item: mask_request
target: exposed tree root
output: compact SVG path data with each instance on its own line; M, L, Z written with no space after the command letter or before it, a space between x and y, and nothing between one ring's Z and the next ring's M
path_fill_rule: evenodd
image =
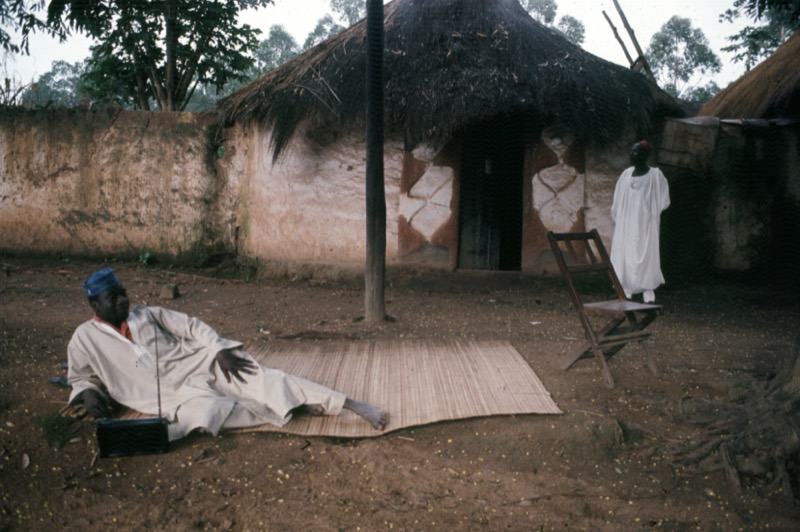
M780 492L800 499L800 486L791 479L800 477L800 336L798 336L788 364L773 380L746 403L716 405L720 413L716 420L707 424L692 440L682 443L669 450L675 463L689 467L723 469L735 490L740 494L748 486L760 487L770 493Z

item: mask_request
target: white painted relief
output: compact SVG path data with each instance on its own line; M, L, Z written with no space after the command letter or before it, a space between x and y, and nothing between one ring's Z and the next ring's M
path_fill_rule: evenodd
M400 214L408 221L411 226L429 241L438 229L447 222L450 217L450 207L452 195L454 173L452 167L432 166L428 167L423 175L407 194L400 197L399 208Z
M543 140L558 157L558 163L544 169L532 177L532 205L545 227L556 232L573 230L585 203L585 174L581 174L573 167L563 162L563 157L568 146L558 137L544 137Z

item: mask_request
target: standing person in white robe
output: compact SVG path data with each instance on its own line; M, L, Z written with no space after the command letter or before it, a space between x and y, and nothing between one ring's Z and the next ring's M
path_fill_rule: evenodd
M307 380L258 365L252 357L241 349L242 343L221 337L204 322L182 313L158 307L137 306L130 309L126 290L110 268L105 268L91 275L84 284L84 290L95 315L76 329L68 346L68 379L72 386L70 403L82 402L89 414L102 419L110 414L113 401L147 414L157 415L159 411L156 371L156 354L159 361L160 390L162 415L169 420L169 440L181 438L195 429L205 429L215 435L222 429L252 426L268 423L283 426L297 412L319 415L337 415L345 408L368 420L377 431L385 428L386 414L373 405L351 399L339 392Z
M623 171L616 184L611 212L612 218L615 222L610 259L626 295L629 299L635 294L642 293L644 303L655 302L655 289L665 282L660 263L660 251L659 242L661 213L670 205L668 181L659 169L648 166L647 161L652 148L648 141L643 140L633 145L630 155L632 166Z

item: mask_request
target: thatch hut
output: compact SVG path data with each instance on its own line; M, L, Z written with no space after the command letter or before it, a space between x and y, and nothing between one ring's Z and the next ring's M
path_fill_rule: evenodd
M694 230L690 234L703 239L696 247L706 250L703 265L722 271L754 273L762 280L800 287L796 272L800 266L797 236L800 232L800 32L796 32L791 38L760 64L719 93L700 110L696 118L685 120L670 120L666 126L660 156L661 165L673 166L672 178L675 183L691 183L692 193L686 195L686 202L692 202L695 213L686 225L692 225ZM706 220L705 227L698 227L701 220Z
M546 232L598 227L607 238L612 232L608 213L616 177L626 164L630 144L639 138L659 136L665 117L682 115L674 101L639 74L593 56L532 19L516 0L395 0L385 6L384 49L385 170L388 226L387 251L389 261L423 262L455 268L541 271L550 268ZM228 181L242 186L238 198L243 221L240 243L243 253L270 260L361 262L364 256L364 157L366 46L366 21L362 21L232 94L220 104Z
M759 119L766 120L791 118L800 119L800 48L800 32L796 32L770 56L745 75L741 77L719 93L698 112L698 116L711 116L723 119Z

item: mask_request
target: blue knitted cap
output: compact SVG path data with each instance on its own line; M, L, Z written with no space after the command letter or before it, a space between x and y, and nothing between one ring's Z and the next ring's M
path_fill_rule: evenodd
M106 267L94 273L84 282L83 287L87 297L91 297L96 296L109 289L115 286L122 287L122 284L116 276L111 268Z

